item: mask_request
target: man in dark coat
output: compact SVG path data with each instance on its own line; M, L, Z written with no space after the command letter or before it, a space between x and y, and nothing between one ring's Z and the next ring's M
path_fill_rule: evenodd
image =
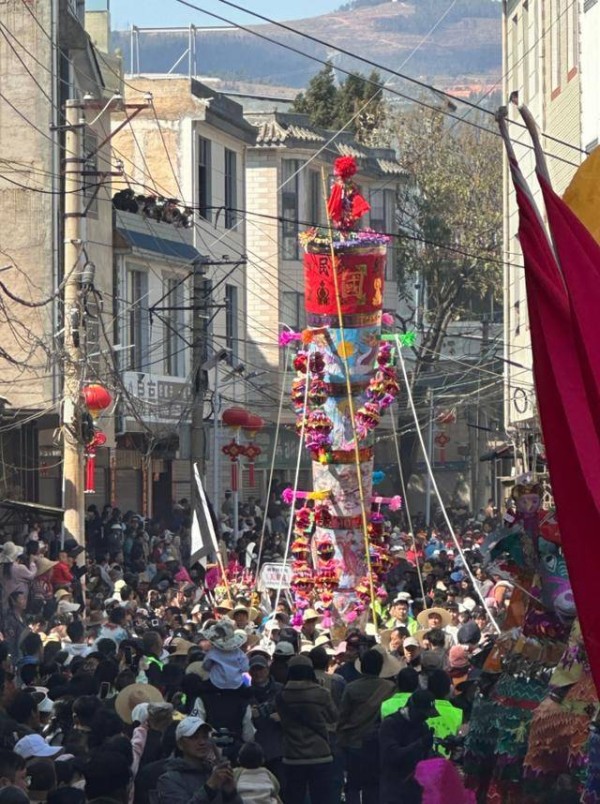
M282 783L283 779L282 768L282 758L283 752L282 741L283 735L279 717L276 712L276 696L283 689L283 685L270 678L270 661L261 651L250 656L249 663L249 670L252 680L250 688L252 696L252 720L256 730L255 741L260 744L263 750L265 761L265 765Z
M410 697L405 708L401 709L383 720L379 730L380 782L380 804L422 804L422 789L414 777L417 764L428 757L433 747L433 733L426 723L427 719L437 714L434 704L434 696L426 690L417 690Z

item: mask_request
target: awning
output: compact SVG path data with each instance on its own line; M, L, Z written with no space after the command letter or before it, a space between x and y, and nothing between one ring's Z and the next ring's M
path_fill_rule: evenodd
M183 263L190 263L198 260L202 260L202 255L191 245L186 243L181 240L170 240L151 233L140 232L119 227L115 230L131 247L152 252L163 257L168 257L179 260Z
M65 511L61 508L53 507L30 502L8 500L0 501L0 524L5 524L11 520L20 516L21 520L28 517L36 517L42 520L62 520Z
M515 451L512 443L507 443L501 445L490 451L483 454L479 457L480 462L490 461L500 459L507 459L522 458L522 453L518 450L515 457Z

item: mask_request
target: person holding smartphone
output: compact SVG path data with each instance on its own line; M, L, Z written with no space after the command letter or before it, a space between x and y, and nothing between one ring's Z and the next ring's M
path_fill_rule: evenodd
M214 804L243 804L242 799L237 792L232 768L230 762L222 759L217 747L211 739L212 728L202 718L188 716L179 723L175 731L176 745L176 757L168 762L165 767L165 773L159 778L157 789L159 801L171 804L203 804L208 801Z

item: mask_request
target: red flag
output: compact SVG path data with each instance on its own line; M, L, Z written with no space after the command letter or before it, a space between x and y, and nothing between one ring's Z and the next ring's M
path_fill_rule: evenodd
M544 178L538 174L548 216L548 222L558 256L571 308L571 320L576 333L576 342L583 371L583 375L590 401L596 411L600 411L600 247L580 220L555 192ZM600 415L593 417L600 434Z
M526 185L515 162L511 162L520 218L519 236L524 257L535 383L541 422L564 551L595 685L600 691L600 612L597 600L597 569L600 565L600 445L577 347L568 298L555 257Z

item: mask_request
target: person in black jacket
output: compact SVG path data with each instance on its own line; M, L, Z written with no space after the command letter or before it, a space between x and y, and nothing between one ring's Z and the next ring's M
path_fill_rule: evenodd
M283 763L285 767L285 778L284 801L288 804L304 804L307 788L309 792L311 804L331 804L334 800L334 772L333 757L329 740L329 730L335 725L338 713L329 692L317 682L311 660L303 654L289 660L288 679L283 689L276 697L277 712L280 716L283 733Z
M437 714L434 704L434 697L428 690L417 690L410 696L406 707L384 719L379 729L380 781L380 804L422 804L422 789L414 777L417 764L428 757L433 747L433 733L426 723L427 719Z
M268 658L262 653L254 653L249 660L249 670L252 680L250 688L252 695L252 719L256 731L255 740L262 748L266 766L278 779L281 784L283 780L282 769L282 729L276 710L276 696L283 689L283 685L274 680L270 676L270 666Z

